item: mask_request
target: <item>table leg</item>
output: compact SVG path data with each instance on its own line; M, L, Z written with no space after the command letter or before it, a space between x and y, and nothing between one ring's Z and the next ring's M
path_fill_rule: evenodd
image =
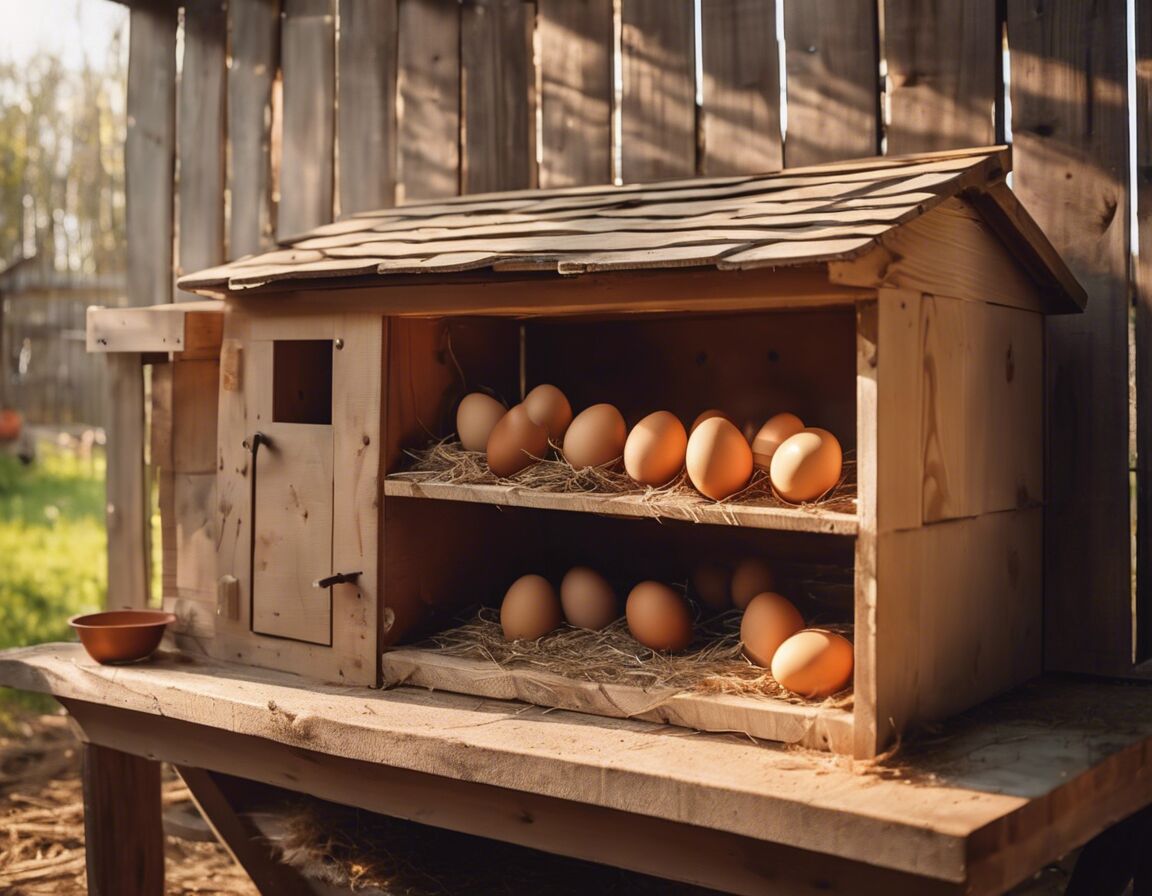
M161 812L160 766L158 762L92 744L84 744L82 774L85 811L85 837L88 889L91 896L124 896L131 893L140 896L164 896L164 839Z

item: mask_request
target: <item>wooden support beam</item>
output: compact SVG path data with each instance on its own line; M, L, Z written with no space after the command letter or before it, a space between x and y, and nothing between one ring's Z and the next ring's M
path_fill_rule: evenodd
M228 776L189 766L179 766L177 771L188 788L197 807L219 841L248 875L263 896L313 896L314 891L302 876L290 866L278 861L271 846L263 839L258 828L249 817L237 811L234 790L238 782Z
M85 811L85 842L88 892L94 896L161 896L164 891L164 838L161 815L160 767L158 762L105 746L88 743L83 746L82 780Z
M144 459L145 427L144 395L141 356L135 352L107 355L109 389L106 500L108 587L106 604L109 609L142 608L149 604L150 570L148 492Z

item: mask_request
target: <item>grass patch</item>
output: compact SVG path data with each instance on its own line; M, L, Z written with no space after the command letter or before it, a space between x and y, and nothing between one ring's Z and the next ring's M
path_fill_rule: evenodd
M98 610L104 605L106 592L104 505L105 460L99 453L91 460L83 460L50 444L41 443L38 460L28 467L10 456L0 456L0 649L73 638L66 621L73 614ZM21 710L51 711L56 704L47 697L0 690L0 724Z

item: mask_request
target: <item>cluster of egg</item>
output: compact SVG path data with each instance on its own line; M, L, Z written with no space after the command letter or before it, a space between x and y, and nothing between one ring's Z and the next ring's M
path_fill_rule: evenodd
M823 429L807 426L793 413L779 413L767 421L749 443L734 423L720 410L710 408L699 415L688 431L673 413L659 410L641 419L629 432L621 412L611 404L595 404L574 417L569 401L557 387L546 384L535 387L521 403L509 409L486 393L471 393L462 400L457 412L457 431L465 450L486 452L489 467L498 477L511 477L544 457L550 442L560 445L563 457L574 469L603 466L623 457L625 472L639 484L657 487L670 483L684 468L698 492L716 501L723 500L747 487L756 466L768 472L773 486L782 499L797 503L819 498L839 482L842 464L841 446L833 434Z
M697 600L706 608L720 612L734 606L743 611L740 630L745 656L753 663L771 669L774 679L785 688L807 698L826 697L845 688L853 672L853 649L850 641L835 633L806 626L802 615L790 601L775 591L775 578L768 564L755 558L742 561L731 570L716 564L704 564L694 571L690 585ZM506 640L537 639L556 629L564 621L577 628L600 630L619 617L619 603L615 590L603 575L584 565L571 568L561 580L559 593L546 578L532 573L518 578L506 592L500 611L501 626ZM692 611L681 593L667 584L647 579L632 587L625 602L625 615L629 631L638 642L656 651L673 652L685 649L693 639Z
M695 569L691 578L691 591L700 603L718 612L733 607L743 611L740 631L744 654L754 664L771 670L774 679L787 690L808 698L822 698L837 693L849 684L853 671L853 648L851 642L839 634L821 629L807 628L803 616L793 603L776 591L775 577L769 565L759 558L748 558L731 569L715 563L702 564Z

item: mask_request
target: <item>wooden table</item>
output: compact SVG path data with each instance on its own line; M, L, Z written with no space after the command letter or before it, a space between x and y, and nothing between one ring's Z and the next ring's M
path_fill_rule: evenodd
M615 720L403 687L388 691L320 686L295 676L162 653L147 664L107 668L93 663L77 644L52 644L0 652L0 685L54 695L69 710L86 744L85 788L92 893L160 892L163 870L157 762L172 762L201 785L192 789L226 840L244 840L211 776L222 772L386 814L739 893L998 893L1152 802L1152 686L1045 679L963 717L881 767L829 755L630 720Z

